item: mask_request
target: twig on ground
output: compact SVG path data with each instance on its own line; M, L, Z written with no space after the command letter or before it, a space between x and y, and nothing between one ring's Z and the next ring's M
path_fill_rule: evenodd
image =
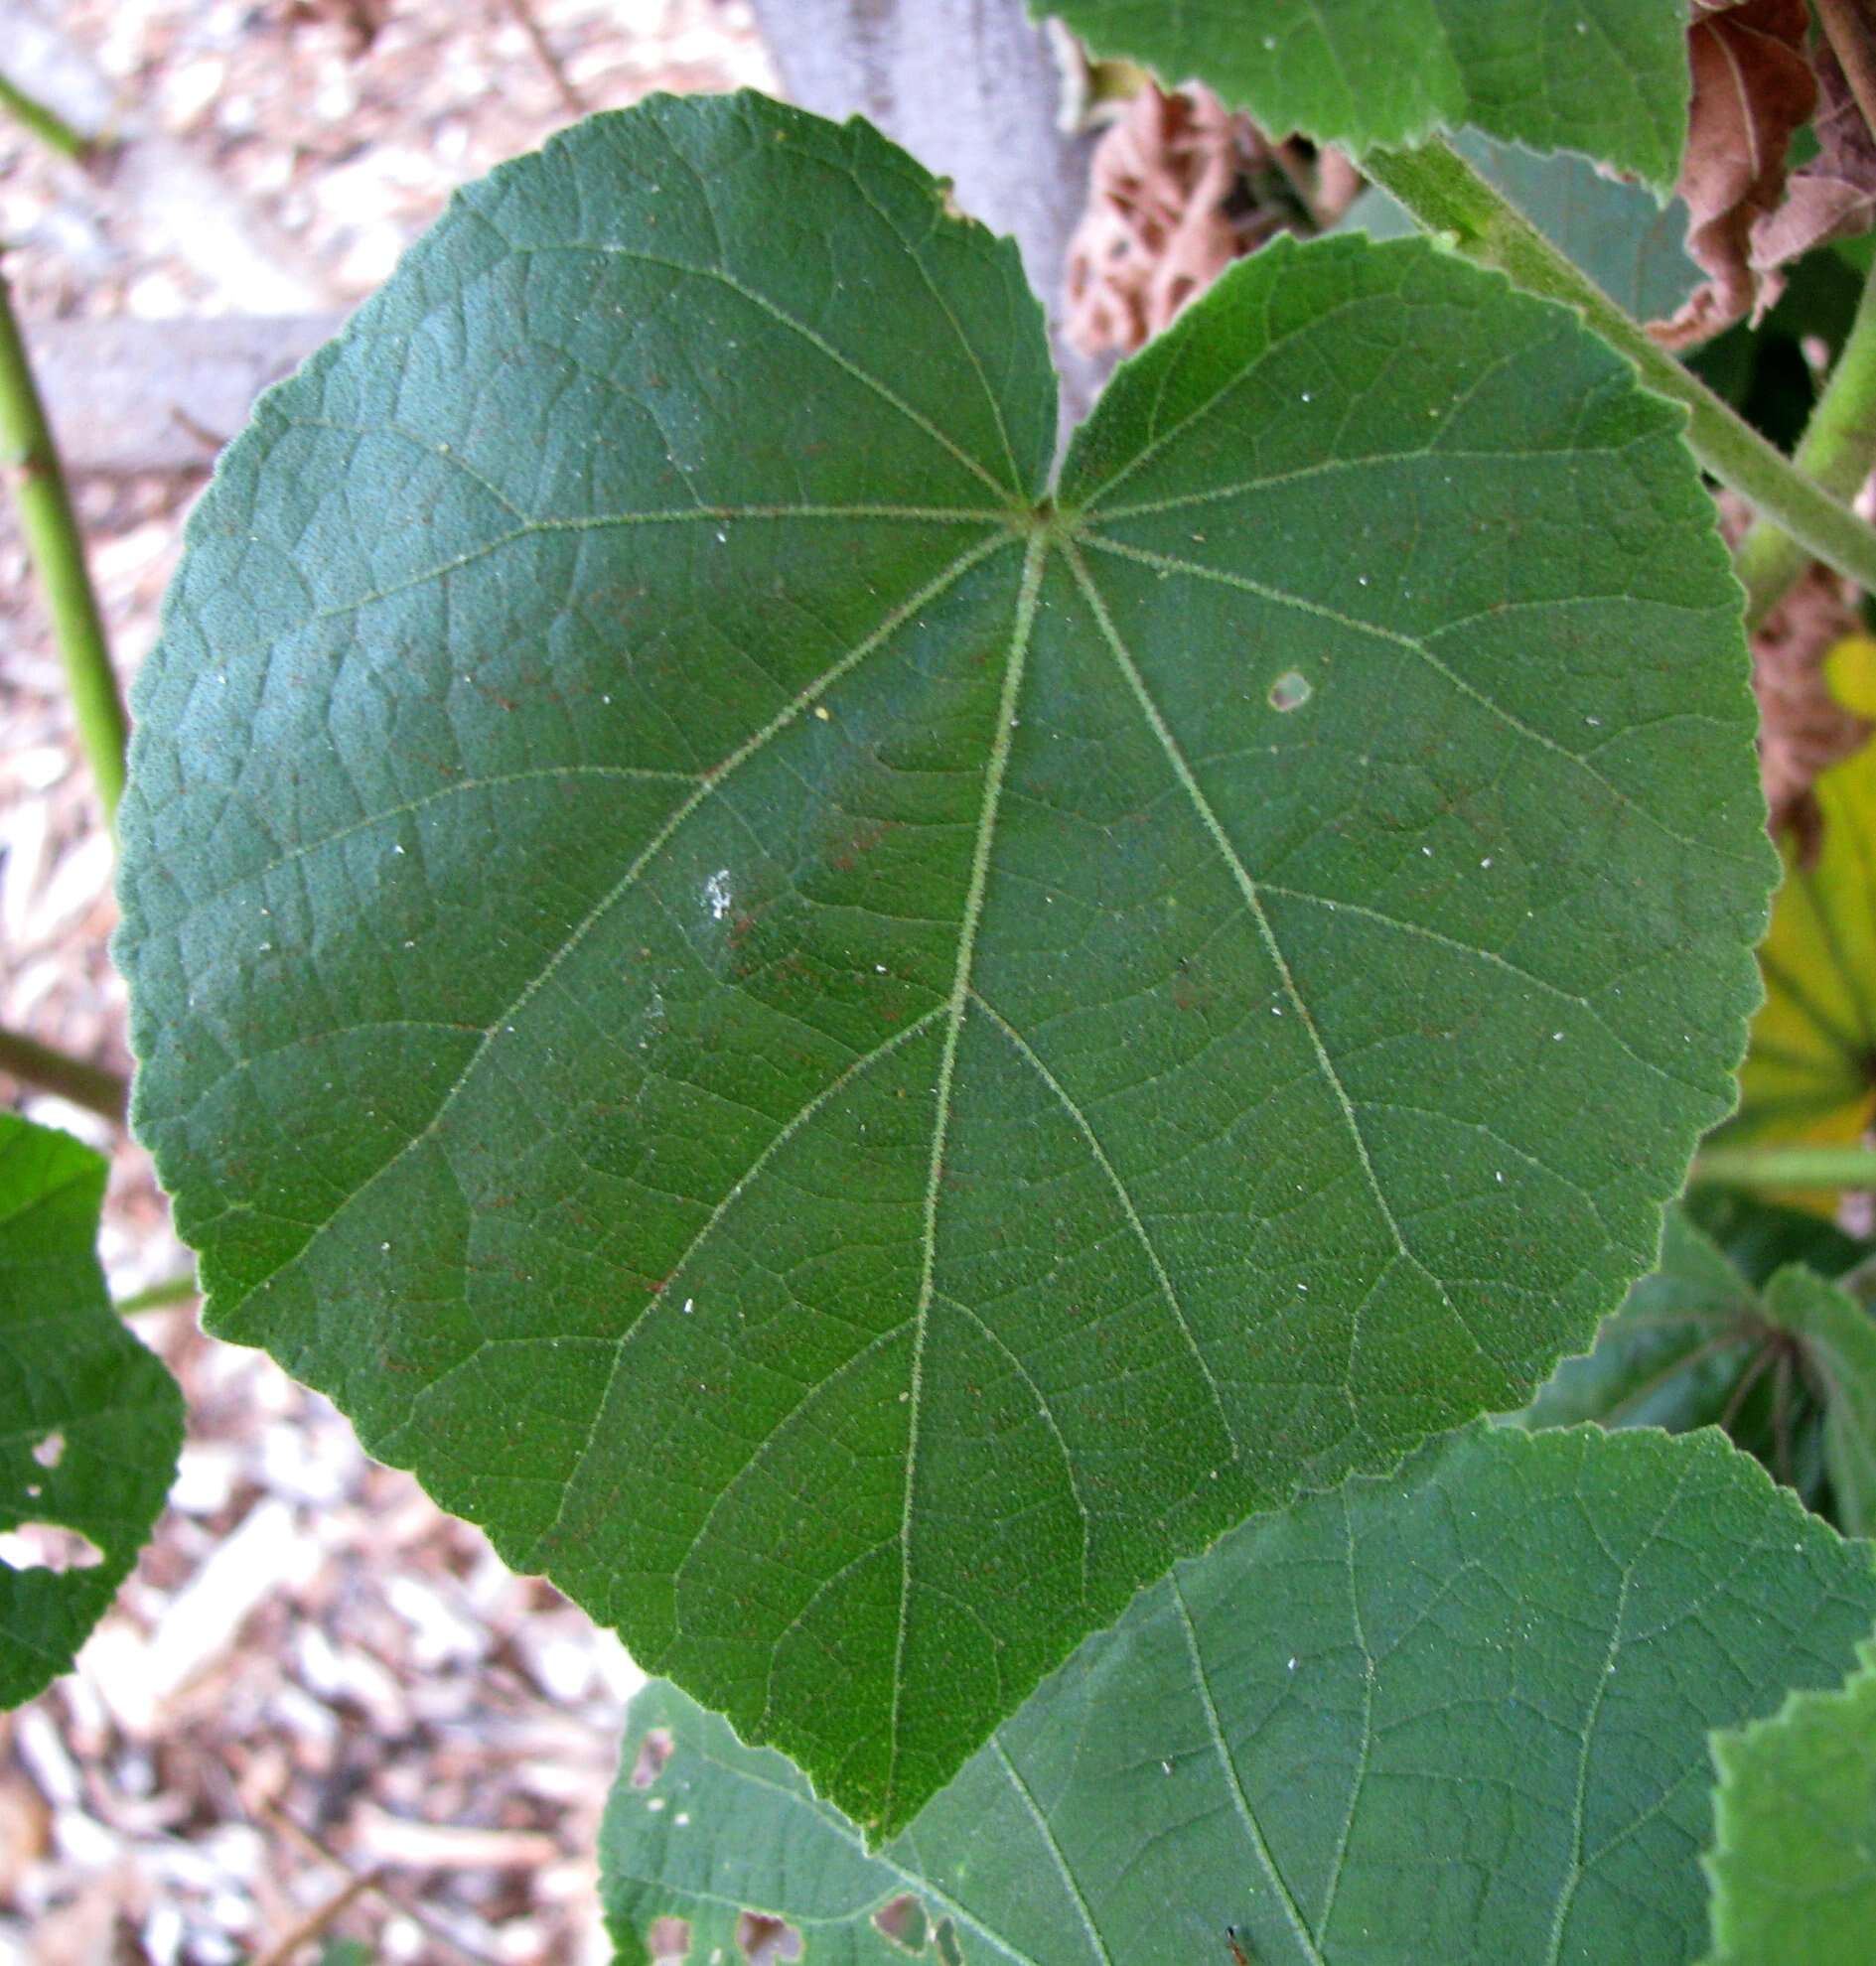
M288 1966L301 1948L324 1935L343 1912L361 1896L376 1888L379 1874L375 1871L367 1871L351 1877L319 1906L302 1919L277 1941L252 1958L249 1966Z
M368 1881L366 1887L399 1914L407 1916L429 1935L475 1966L502 1966L500 1962L466 1945L386 1877L382 1865L362 1874L354 1874L349 1863L274 1803L262 1802L260 1808L266 1820L315 1859L349 1877L359 1876Z
M539 61L550 76L569 111L577 117L588 113L590 105L583 94L572 81L561 59L549 43L534 14L529 0L505 0L508 10L527 37Z
M121 1126L126 1118L128 1102L127 1082L111 1069L70 1055L25 1035L0 1026L0 1071L30 1086L59 1095Z

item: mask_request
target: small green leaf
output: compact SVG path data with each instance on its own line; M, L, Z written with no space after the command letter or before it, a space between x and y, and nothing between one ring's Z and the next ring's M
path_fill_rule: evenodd
M1835 1505L1835 1520L1850 1535L1867 1536L1876 1531L1876 1326L1867 1310L1845 1292L1796 1264L1774 1275L1764 1293L1765 1312L1776 1328L1800 1339L1804 1371L1824 1410L1823 1448Z
M1678 1433L1717 1422L1758 1344L1765 1321L1760 1296L1721 1251L1677 1206L1668 1209L1659 1267L1632 1288L1622 1308L1605 1321L1589 1353L1564 1360L1520 1418L1525 1425L1547 1429L1591 1420L1606 1426L1660 1426Z
M1394 1478L1360 1481L1246 1525L1140 1596L1113 1630L1087 1641L899 1839L869 1858L858 1833L776 1755L743 1747L721 1720L656 1682L635 1701L601 1841L602 1895L622 1960L643 1961L656 1920L683 1920L692 1960L727 1959L746 1918L790 1923L822 1966L940 1966L945 1925L964 1964L1229 1966L1223 1930L1234 1925L1257 1966L1681 1966L1704 1946L1706 1913L1697 1856L1711 1829L1707 1733L1772 1710L1785 1690L1839 1680L1876 1612L1870 1553L1819 1524L1717 1437L1475 1430L1428 1447ZM934 1944L914 1949L887 1931L931 1930Z
M1859 1666L1840 1688L1795 1692L1776 1716L1714 1737L1711 1752L1720 1776L1715 1796L1716 1848L1703 1860L1712 1883L1710 1966L1867 1966L1876 1922L1876 1646L1864 1645Z
M1621 1310L1606 1320L1589 1354L1565 1360L1517 1420L1529 1427L1554 1427L1587 1420L1611 1427L1654 1425L1677 1432L1716 1423L1847 1533L1867 1536L1876 1525L1876 1329L1867 1310L1808 1264L1843 1270L1862 1253L1859 1246L1813 1215L1756 1205L1711 1213L1739 1242L1724 1253L1678 1204L1668 1212L1660 1267L1635 1285ZM1750 1265L1780 1250L1787 1257L1761 1288Z
M1033 11L1059 13L1098 56L1130 58L1153 68L1170 84L1199 79L1274 133L1296 131L1361 152L1373 144L1406 144L1467 125L1537 150L1569 149L1637 175L1665 193L1676 177L1686 133L1689 81L1686 0L1032 0Z
M620 1630L636 1656L791 1752L859 1819L901 1825L1072 1646L1177 1556L1310 1483L1387 1465L1428 1432L1518 1402L1648 1264L1696 1137L1730 1105L1767 881L1736 588L1674 412L1573 319L1424 244L1339 239L1246 260L1111 383L1048 494L1056 417L1042 325L1011 246L950 215L946 191L874 133L747 98L656 102L587 123L467 192L342 339L267 400L206 496L138 696L120 938L141 1061L137 1113L213 1295L208 1322L336 1396L365 1441Z
M1835 1223L1810 1211L1765 1201L1749 1192L1716 1186L1697 1186L1675 1207L1722 1250L1730 1262L1753 1285L1762 1287L1775 1272L1790 1263L1801 1262L1825 1278L1837 1278L1875 1252L1870 1243L1847 1235Z
M167 1494L182 1442L182 1398L170 1373L123 1326L111 1307L94 1248L106 1170L104 1160L69 1137L0 1112L0 1534L14 1536L30 1525L31 1562L20 1547L0 1556L0 1707L12 1707L36 1694L67 1667L136 1560Z
M1632 182L1607 175L1581 156L1565 153L1541 157L1518 145L1495 142L1473 131L1455 138L1457 151L1628 314L1643 322L1670 318L1704 277L1683 249L1689 213L1678 198L1662 207L1651 193ZM1377 239L1411 236L1419 229L1414 219L1384 191L1372 186L1359 198L1342 222L1343 229L1359 229Z

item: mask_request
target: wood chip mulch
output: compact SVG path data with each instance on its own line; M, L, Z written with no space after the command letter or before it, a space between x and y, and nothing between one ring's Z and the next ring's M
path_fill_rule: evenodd
M641 1677L620 1646L544 1584L511 1576L478 1532L436 1510L410 1477L367 1461L344 1419L257 1353L204 1338L188 1306L135 1321L181 1378L190 1418L180 1477L152 1546L71 1676L0 1724L0 1966L288 1966L348 1937L384 1962L587 1962L610 1956L598 1925L593 1852L623 1706ZM28 9L66 38L147 130L225 189L259 254L227 258L161 229L161 200L134 205L0 126L0 230L23 316L261 313L282 291L343 307L371 290L455 187L567 120L566 84L590 107L623 105L653 88L725 88L770 77L746 5L734 0L467 0L451 7L390 0L0 0L0 18ZM0 512L0 1021L124 1069L124 991L109 962L111 852L70 728L58 666L11 518ZM75 490L118 662L128 676L149 645L197 478L81 483ZM0 1098L110 1151L114 1168L100 1249L119 1295L187 1270L144 1156L88 1114L0 1080ZM530 12L560 73L544 61L522 15ZM344 1909L314 1936L322 1908L344 1896Z

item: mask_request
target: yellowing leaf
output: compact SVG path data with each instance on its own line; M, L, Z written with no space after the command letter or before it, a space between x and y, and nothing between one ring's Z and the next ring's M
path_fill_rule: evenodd
M1858 1145L1876 1110L1876 749L1870 746L1818 777L1814 790L1822 818L1821 845L1808 865L1795 837L1784 842L1787 876L1778 896L1760 962L1768 996L1754 1023L1742 1080L1742 1108L1720 1135L1727 1145ZM1835 1207L1835 1192L1815 1191L1784 1197L1828 1214Z

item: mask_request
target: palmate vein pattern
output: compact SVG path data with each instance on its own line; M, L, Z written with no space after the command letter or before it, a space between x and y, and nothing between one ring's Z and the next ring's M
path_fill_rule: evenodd
M211 1322L335 1395L368 1443L620 1629L635 1653L795 1755L856 1819L889 1832L1131 1591L1240 1518L1526 1394L1653 1257L1661 1202L1731 1090L1766 881L1734 592L1671 415L1567 319L1424 248L1344 242L1259 255L1117 376L1048 491L1056 414L1041 321L1010 248L949 213L943 189L877 137L745 97L602 117L472 189L343 338L265 403L205 501L140 696L122 898L141 1072L137 1111L212 1289Z
M964 1959L1048 1966L1170 1966L1221 1950L1227 1925L1260 1966L1438 1960L1464 1966L1546 1960L1613 1966L1689 1966L1708 1952L1702 1860L1714 1834L1709 1732L1776 1709L1786 1687L1832 1687L1876 1615L1876 1582L1867 1547L1838 1537L1718 1437L1478 1428L1429 1444L1394 1476L1361 1479L1242 1526L1151 1587L1040 1688L902 1836L869 1855L862 1834L772 1753L750 1749L670 1685L653 1681L633 1705L601 1840L602 1896L622 1958L642 1958L657 1919L685 1919L693 1950L728 1944L746 1910L791 1923L830 1966L884 1966L903 1954L882 1928L909 1896L932 1926L949 1919Z

